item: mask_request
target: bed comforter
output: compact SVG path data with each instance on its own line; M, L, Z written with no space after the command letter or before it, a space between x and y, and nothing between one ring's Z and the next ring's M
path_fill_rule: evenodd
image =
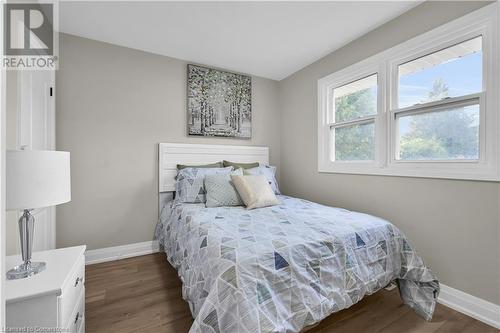
M194 320L190 332L300 332L304 327L317 323L332 313L348 307L396 280L403 301L427 320L431 320L439 290L439 282L413 249L401 231L385 220L369 215L326 206L300 199L279 195L281 205L247 211L242 207L205 208L203 204L183 204L172 201L163 208L156 235L170 262L177 270L183 284L183 297L189 304Z

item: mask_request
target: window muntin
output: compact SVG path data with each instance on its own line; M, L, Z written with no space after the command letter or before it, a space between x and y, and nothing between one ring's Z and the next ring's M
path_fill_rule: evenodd
M333 138L333 144L331 148L333 151L332 160L337 161L373 161L375 158L375 119L378 109L378 97L377 93L378 75L379 74L375 73L343 85L333 88L333 102L331 106L334 116L334 122L330 124L331 134Z
M335 138L335 160L340 161L373 161L375 156L375 124L373 120L365 123L344 126L335 128L333 130Z
M355 81L334 89L333 93L334 103L335 122L337 123L376 114L377 112L377 73Z
M448 97L455 97L478 93L482 91L482 36L476 37L407 62L398 66L398 107L401 108L410 106L444 99Z
M479 160L479 125L480 107L474 100L474 104L470 105L452 106L433 111L428 111L417 113L403 114L397 117L398 130L396 159L404 161L423 161L464 160Z

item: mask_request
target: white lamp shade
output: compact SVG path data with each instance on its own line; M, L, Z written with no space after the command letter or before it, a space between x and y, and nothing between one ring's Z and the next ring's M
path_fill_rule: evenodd
M6 153L6 208L9 210L17 210L32 209L51 206L71 201L70 169L70 153L58 151L22 150L8 150Z

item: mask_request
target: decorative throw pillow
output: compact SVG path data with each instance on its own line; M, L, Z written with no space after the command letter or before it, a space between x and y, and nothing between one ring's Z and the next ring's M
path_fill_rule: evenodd
M241 176L233 175L231 177L232 181L247 209L251 209L277 205L279 202L268 182L265 176L261 175L246 175Z
M259 165L259 163L258 162L250 163L241 163L224 160L223 163L224 167L232 166L236 169L240 168L244 169L248 169L258 167Z
M204 176L218 174L225 174L229 175L233 169L231 166L227 168L186 168L178 171L176 185L176 200L187 203L198 203L206 201L204 183Z
M208 164L202 165L189 165L177 164L177 170L181 170L187 168L223 168L223 163L221 162L217 162L215 163Z
M276 179L276 167L274 166L273 166L264 165L253 168L247 169L244 170L244 175L262 175L266 177L269 183L275 194L281 194L279 189L277 180Z
M237 191L232 182L230 175L207 175L204 182L205 186L206 194L206 207L235 206L242 206L243 202L240 197ZM242 169L238 169L231 173L231 175L242 175L243 173Z

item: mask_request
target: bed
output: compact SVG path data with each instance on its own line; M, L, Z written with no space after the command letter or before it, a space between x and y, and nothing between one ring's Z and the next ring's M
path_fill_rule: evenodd
M182 290L184 299L188 302L194 319L190 332L298 332L317 323L329 315L354 304L367 295L374 293L396 280L403 301L427 320L431 320L439 290L439 283L397 227L380 218L339 208L329 207L298 198L279 195L280 205L252 210L241 207L205 208L204 204L180 203L173 200L160 200L161 210L156 236L171 265L176 268L183 285ZM228 153L241 151L238 146L220 151L220 146L183 147L160 144L160 173L176 163L195 162L192 157L185 159L179 151L186 151L197 156L197 163L226 159ZM238 158L243 162L254 160L268 164L268 149L246 147L241 154L252 156ZM172 189L169 184L176 181L169 178L172 173L165 173L159 190ZM206 154L211 157L199 157Z

